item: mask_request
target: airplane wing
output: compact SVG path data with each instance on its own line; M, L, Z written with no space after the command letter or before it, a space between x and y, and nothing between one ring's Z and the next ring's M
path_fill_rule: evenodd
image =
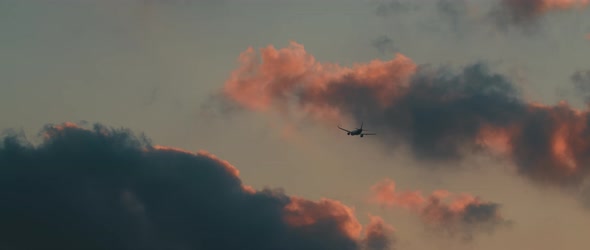
M339 125L338 128L349 133L352 131L350 131L340 127Z
M376 135L376 133L364 133L361 135Z

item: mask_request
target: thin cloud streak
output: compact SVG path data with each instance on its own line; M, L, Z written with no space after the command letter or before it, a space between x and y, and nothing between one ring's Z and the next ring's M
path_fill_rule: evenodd
M477 234L484 233L492 233L497 230L511 226L514 222L504 219L500 212L500 205L496 203L482 201L479 197L475 197L469 194L454 194L446 190L435 190L428 196L424 196L421 191L398 191L394 181L389 179L385 179L371 187L371 196L370 201L379 205L385 208L394 208L398 207L407 209L418 215L428 229L444 234L444 236L458 236L465 240L473 240Z

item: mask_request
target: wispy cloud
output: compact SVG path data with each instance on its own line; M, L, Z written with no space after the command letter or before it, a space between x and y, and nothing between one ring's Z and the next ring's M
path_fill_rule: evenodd
M479 198L468 194L453 194L446 190L437 190L428 196L423 196L421 191L400 191L396 190L395 182L389 179L385 179L372 187L372 194L371 201L379 204L384 207L391 208L399 207L408 209L418 215L428 228L440 232L445 233L445 236L459 236L465 240L472 240L479 233L483 232L488 233L493 232L498 229L512 225L512 221L504 219L500 212L500 205L496 203L483 201ZM445 203L445 199L450 201Z
M578 96L583 97L587 104L590 104L590 70L585 70L587 71L576 71L573 75L572 73L571 79L573 83L575 91L575 92Z
M376 48L378 52L385 55L392 54L398 51L397 50L397 49L393 40L393 39L388 36L384 35L378 37L371 42L372 46Z
M505 27L513 25L530 25L535 23L543 16L551 12L564 11L568 11L585 8L590 4L590 1L586 0L499 0L499 1L495 8L489 14L494 17L498 25Z
M458 32L477 26L480 28L492 28L506 31L515 28L529 34L539 28L539 21L545 16L553 13L562 12L570 12L578 10L584 10L590 5L590 1L586 0L498 0L490 1L485 5L479 2L460 0L435 0L433 1L410 2L398 1L389 1L381 2L377 8L377 14L384 17L399 14L408 13L411 11L432 11L437 12L442 15L443 19L441 21L450 25L453 31ZM431 5L436 7L429 8Z
M376 14L380 16L387 16L394 15L399 13L403 13L409 11L414 11L419 9L420 5L412 1L396 0L388 0L384 1L381 1L377 6L376 10Z

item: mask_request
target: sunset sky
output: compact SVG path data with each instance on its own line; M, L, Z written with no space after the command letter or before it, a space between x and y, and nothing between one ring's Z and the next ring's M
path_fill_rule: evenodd
M21 213L1 228L3 232L17 225L41 228L0 236L0 249L35 249L23 241L6 239L45 239L44 228L62 224L55 216L74 213L81 218L68 220L49 244L69 244L65 236L78 239L70 247L109 241L108 236L93 236L104 229L87 221L118 221L115 207L141 204L141 223L113 233L119 239L108 249L143 249L141 243L157 249L305 249L494 250L498 249L587 250L590 245L590 111L585 104L590 103L590 0L104 0L0 0L0 130L4 139L0 147L0 194L15 206L0 209L0 222ZM377 136L351 137L336 127L355 128L361 124ZM231 209L222 209L212 189L230 192ZM133 144L121 127L150 138L147 144ZM122 204L101 203L114 193L121 195ZM88 190L82 203L68 189ZM163 183L183 183L174 188L159 189ZM258 232L250 220L268 224ZM166 200L176 192L185 202ZM208 210L221 212L212 219L204 215ZM10 140L24 134L28 142ZM195 231L200 222L209 229ZM180 214L166 222L168 213ZM63 185L44 178L62 180Z

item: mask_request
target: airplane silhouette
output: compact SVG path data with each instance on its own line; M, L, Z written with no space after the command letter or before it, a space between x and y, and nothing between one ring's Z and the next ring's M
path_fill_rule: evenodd
M361 122L361 124L360 128L357 128L351 131L343 128L338 125L338 128L342 130L347 132L347 135L353 136L358 135L361 137L362 137L365 135L376 135L376 133L364 133L362 132L367 130L363 130L363 122Z

